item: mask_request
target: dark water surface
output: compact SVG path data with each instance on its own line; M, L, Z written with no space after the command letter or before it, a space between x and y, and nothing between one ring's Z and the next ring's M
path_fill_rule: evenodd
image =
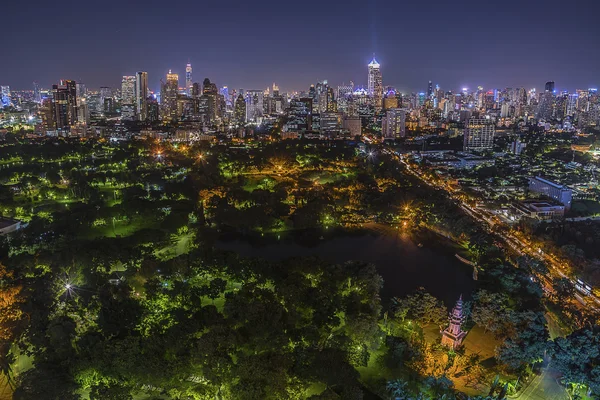
M285 235L281 237L252 239L226 236L215 243L216 247L236 252L243 256L263 258L276 261L292 257L317 256L331 262L341 263L350 260L356 260L373 263L384 280L384 286L381 293L383 301L387 303L391 297L407 295L421 286L451 307L462 293L468 299L477 284L472 278L472 268L455 259L456 248L450 243L434 234L424 234L414 237L385 226L375 224L360 233L355 232L317 233L306 233L301 236L295 235Z

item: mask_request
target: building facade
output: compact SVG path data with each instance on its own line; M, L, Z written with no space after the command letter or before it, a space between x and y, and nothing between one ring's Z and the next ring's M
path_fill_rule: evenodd
M495 131L495 125L492 119L487 116L485 118L477 117L471 117L466 124L464 131L464 151L492 149L493 143Z

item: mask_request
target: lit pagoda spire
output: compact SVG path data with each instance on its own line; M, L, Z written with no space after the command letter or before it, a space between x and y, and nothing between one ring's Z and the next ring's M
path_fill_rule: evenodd
M465 321L465 317L463 311L463 305L462 294L449 316L449 325L446 329L442 331L442 344L451 348L454 349L458 348L462 343L467 334L468 333L462 330L462 326Z

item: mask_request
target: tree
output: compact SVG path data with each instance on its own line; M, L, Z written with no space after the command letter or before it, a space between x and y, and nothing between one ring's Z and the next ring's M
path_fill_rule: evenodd
M125 386L116 383L108 385L109 384L101 383L92 387L90 393L90 400L132 400L131 389Z
M442 325L447 321L448 315L447 309L442 302L430 294L424 289L424 288L420 287L416 293L400 300L396 300L398 307L394 315L405 315L410 319L414 320L422 326L432 324Z
M559 300L564 301L573 297L575 293L575 288L573 284L569 278L561 277L553 281L552 286Z
M596 395L600 396L600 327L596 325L594 326L587 326L575 331L565 338L559 337L549 344L548 349L553 361L553 367L562 373L563 379L567 382L575 384L587 384Z
M508 298L505 294L499 293L492 293L485 290L480 290L474 294L474 303L471 315L474 322L478 325L484 328L484 331L490 331L494 333L502 332L506 324L508 315Z
M396 379L387 382L386 386L386 390L391 396L391 400L407 400L411 399L411 394L408 389L408 384L400 379Z
M7 357L12 343L17 334L18 327L24 318L24 314L21 308L24 301L24 297L22 293L22 286L14 281L12 271L8 271L4 265L0 263L0 367L6 375L9 371L9 366L7 361Z
M511 313L511 321L515 328L515 332L500 345L496 350L496 358L503 364L512 370L518 370L527 365L532 363L542 361L546 348L546 344L549 337L544 314L540 312L528 311Z

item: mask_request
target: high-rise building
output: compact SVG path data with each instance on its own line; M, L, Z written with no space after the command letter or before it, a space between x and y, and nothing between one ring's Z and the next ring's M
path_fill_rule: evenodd
M193 84L192 79L192 68L191 63L188 62L186 66L186 94L189 96L193 95L192 94L192 88Z
M36 103L40 104L42 99L41 97L41 93L40 88L38 82L33 82L33 99Z
M234 118L235 122L239 124L243 124L245 122L246 116L246 102L242 94L240 93L236 99L235 101L234 112Z
M135 98L136 104L136 110L137 116L139 121L146 121L148 118L148 79L147 72L137 72L136 75Z
M406 111L402 109L397 108L393 108L386 111L385 115L382 120L382 133L385 139L394 139L397 137L405 137L406 135L405 127L406 123Z
M386 94L383 100L383 107L385 110L392 109L400 107L399 106L398 98L395 92L395 91L390 89Z
M53 99L49 98L46 98L42 100L39 111L41 115L44 132L52 131L56 131L56 125L55 114L54 110Z
M471 117L466 125L464 132L464 151L491 149L493 146L493 142L495 130L494 122L488 115L484 118L480 117Z
M85 84L80 82L77 82L76 85L76 93L78 101L86 97L87 93L87 88Z
M121 91L121 115L122 119L127 120L134 120L136 113L135 107L136 101L136 76L123 76L122 80Z
M553 93L555 89L555 82L553 81L547 81L545 85L545 91L548 92Z
M259 123L262 119L264 108L264 92L261 90L246 90L246 122L252 122Z
M218 114L219 107L218 104L218 89L215 83L211 82L209 78L205 78L203 82L202 93L201 101L205 105L202 113L206 122L212 122L216 121Z
M165 120L178 120L177 109L178 82L178 75L173 73L169 70L166 78L166 82L163 83L161 89L161 117Z
M103 105L104 103L105 98L111 98L113 97L111 88L107 87L100 87L100 101Z
M69 130L71 126L75 125L77 121L77 99L76 82L72 80L63 80L57 85L53 85L52 90L53 95L54 117L55 125L56 129Z
M196 98L200 97L202 91L201 84L196 82L197 83L193 83L192 88L191 96L194 98Z
M433 91L433 86L432 81L429 81L428 84L427 94L427 98L430 99L432 98L434 92Z
M290 101L288 116L289 117L284 130L288 132L295 132L300 133L312 129L313 120L312 119L312 98L301 98L299 99L295 98Z
M0 86L0 106L4 107L8 107L12 105L10 87L8 86Z
M159 105L157 101L154 97L150 96L147 99L147 105L148 109L147 120L149 122L155 122L159 121L160 116Z
M383 91L382 76L379 64L374 57L368 65L368 94L372 97L374 105L376 109L381 109L382 107Z

